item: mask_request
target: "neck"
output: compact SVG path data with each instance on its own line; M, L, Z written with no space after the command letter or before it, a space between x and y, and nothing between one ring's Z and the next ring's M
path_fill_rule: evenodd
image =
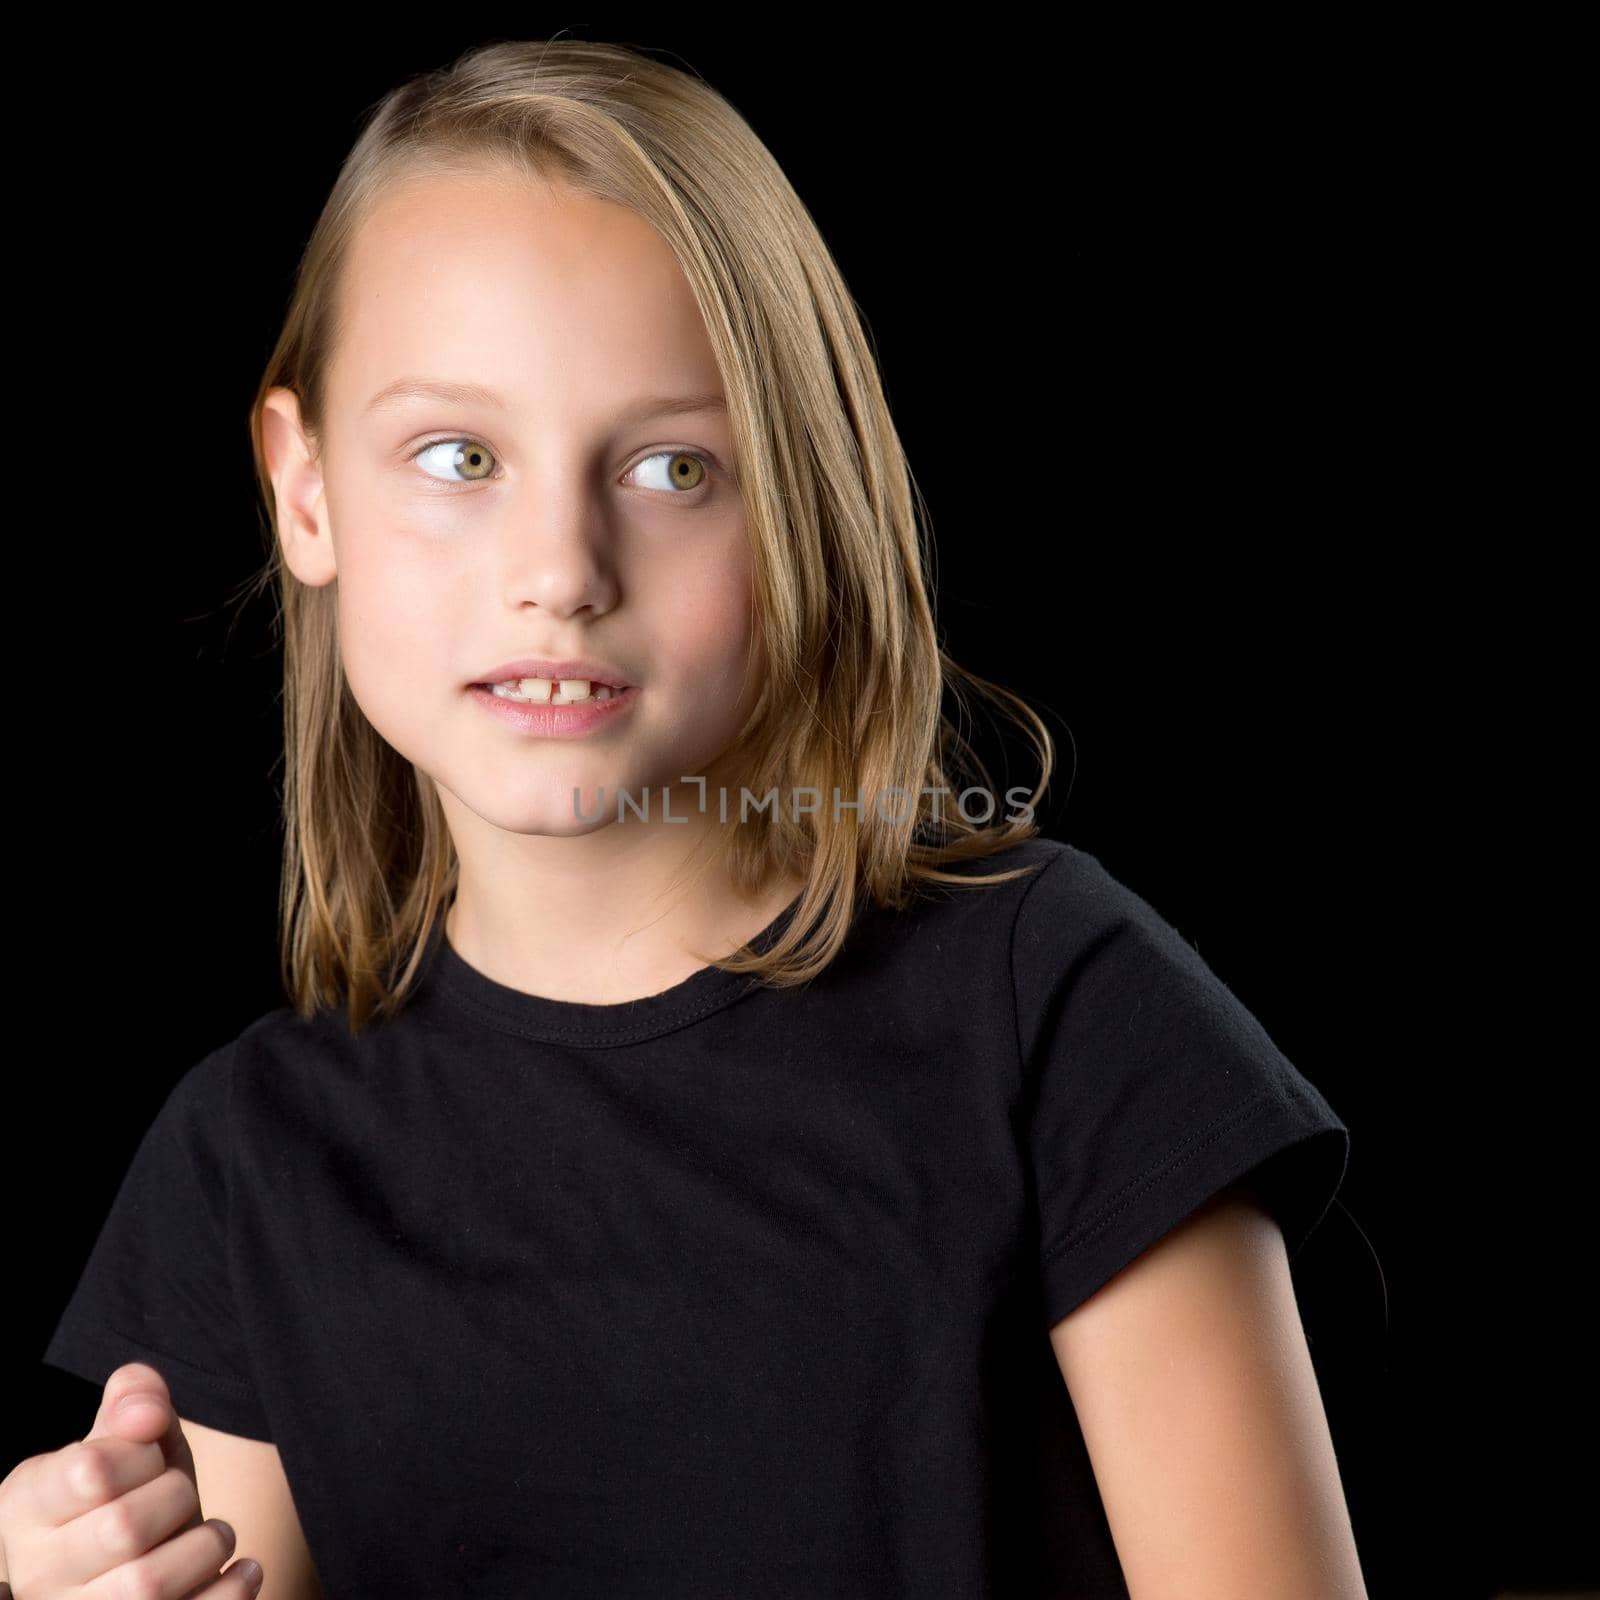
M712 961L731 953L771 922L802 890L804 879L782 876L750 898L738 894L719 863L708 866L716 821L674 796L673 815L688 814L686 823L640 822L632 816L579 836L517 834L471 819L477 826L451 824L460 863L457 893L446 915L445 934L457 954L485 975L526 993L589 1004L615 1004L669 989Z

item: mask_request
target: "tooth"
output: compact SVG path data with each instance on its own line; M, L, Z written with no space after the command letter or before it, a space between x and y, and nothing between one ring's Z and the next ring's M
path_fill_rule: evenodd
M583 703L589 701L604 702L618 696L622 691L599 682L575 679L552 680L547 678L528 677L491 686L498 692L529 702L563 705Z

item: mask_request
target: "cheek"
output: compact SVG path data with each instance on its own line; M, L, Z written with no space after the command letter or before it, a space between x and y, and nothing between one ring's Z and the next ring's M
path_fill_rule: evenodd
M748 561L732 557L698 564L691 583L678 584L672 613L663 619L667 653L684 677L697 685L715 689L719 700L725 702L738 693L746 671L746 662L755 623L751 574Z
M341 559L339 571L339 616L342 646L348 660L365 662L375 656L385 661L392 672L404 673L407 658L426 656L430 634L438 632L439 588L422 580L413 568L398 560L347 562Z
M425 542L396 531L387 520L358 512L334 520L337 563L337 606L340 653L352 693L379 731L391 737L427 703L422 691L443 681L434 642L448 635L442 612L452 587L438 560L430 558Z

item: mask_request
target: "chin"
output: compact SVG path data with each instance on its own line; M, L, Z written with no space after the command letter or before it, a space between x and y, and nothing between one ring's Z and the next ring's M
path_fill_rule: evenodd
M558 795L513 799L501 796L478 803L466 802L476 815L496 828L510 833L556 837L577 837L592 833L615 823L617 810L615 795L608 784L603 802L594 788L585 786L575 804L570 786ZM585 816L576 813L580 805Z

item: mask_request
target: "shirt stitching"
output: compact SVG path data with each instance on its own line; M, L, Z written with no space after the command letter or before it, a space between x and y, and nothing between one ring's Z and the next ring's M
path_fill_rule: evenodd
M237 1039L229 1042L226 1078L227 1082L224 1151L224 1210L223 1253L224 1271L229 1277L231 1297L236 1307L238 1302L233 1279L233 1225L236 1159L235 1144L235 1085L237 1073ZM248 1356L248 1347L241 1327L240 1334Z
M1142 1195L1173 1172L1191 1162L1210 1145L1259 1115L1274 1103L1274 1095L1268 1090L1256 1093L1244 1105L1221 1115L1168 1150L1165 1155L1105 1202L1101 1208L1044 1253L1043 1262L1048 1265L1090 1242L1101 1234Z
M121 1339L164 1360L185 1368L190 1372L231 1392L239 1398L248 1400L260 1409L257 1395L251 1385L229 1375L214 1372L126 1330L114 1323L107 1321L101 1325Z
M1027 884L1019 898L1014 917L1008 948L1009 977L1013 1001L1013 1017L1015 1048L1018 1063L1019 1081L1025 1081L1027 1066L1021 1033L1020 1010L1016 979L1016 945L1025 907L1037 886L1059 862L1067 858L1069 851L1064 845L1054 858L1034 871L1032 881Z
M526 1026L447 985L439 990L450 1003L489 1027L536 1042L577 1044L607 1047L643 1042L692 1024L754 991L752 985L742 990L711 996L699 1006L628 1027L601 1029Z

